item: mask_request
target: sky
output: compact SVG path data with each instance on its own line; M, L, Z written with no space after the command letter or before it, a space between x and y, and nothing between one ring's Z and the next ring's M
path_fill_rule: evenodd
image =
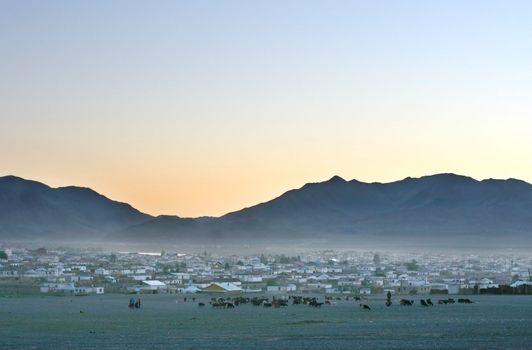
M44 182L52 186L76 185L89 187L113 199L127 202L146 213L186 216L219 215L268 200L308 182L324 181L334 175L370 182L383 182L449 171L478 178L519 178L532 183L532 1L211 1L32 1L4 0L0 2L0 176L10 174Z

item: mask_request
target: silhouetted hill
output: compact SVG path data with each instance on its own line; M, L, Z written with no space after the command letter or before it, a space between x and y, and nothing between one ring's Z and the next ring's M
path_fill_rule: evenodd
M100 238L112 231L120 230L132 225L139 224L153 217L142 213L127 204L113 201L88 188L72 187L52 188L39 182L27 180L13 176L0 177L0 237L7 238L29 239L36 238L44 239L49 238L88 239Z
M532 242L532 185L518 180L488 180L478 181L468 177L451 174L440 174L418 178L411 178L389 183L365 183L354 180L348 181L336 176L325 182L306 184L302 188L289 191L273 200L208 220L183 219L174 217L156 218L148 222L131 227L119 233L114 237L128 237L133 240L146 239L198 240L204 238L214 240L234 239L247 241L285 238L298 239L337 237L360 237L380 239L389 238L397 240L406 239L448 238L468 240L481 238L491 240L515 238Z
M126 204L112 201L87 188L67 187L54 189L40 183L10 176L0 178L0 237L60 237L71 238L88 237L119 242L202 243L245 242L250 244L278 240L343 239L350 240L363 238L367 241L391 241L448 240L470 242L507 241L532 243L532 185L516 179L478 181L469 177L450 174L439 174L387 183L365 183L354 180L348 181L336 176L325 182L307 184L298 189L291 190L272 200L219 217L185 218L174 216L161 216L154 218L140 212Z

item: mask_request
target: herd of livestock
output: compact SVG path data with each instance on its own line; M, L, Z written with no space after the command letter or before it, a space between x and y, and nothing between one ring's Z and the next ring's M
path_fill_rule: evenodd
M431 300L430 298L426 299L420 299L419 301L421 305L425 307L434 306L434 304ZM452 298L447 298L449 299L439 299L437 303L441 305L442 304L453 304L457 302ZM413 300L401 299L400 301L400 305L406 306L410 306L414 305L415 301ZM459 300L458 298L458 303L465 303L470 304L474 302L467 298L460 298Z
M254 306L263 307L267 308L272 307L276 308L283 307L287 307L290 303L293 305L306 305L318 308L324 305L333 305L338 301L344 300L343 298L337 297L325 296L324 302L320 302L317 297L313 297L295 296L291 295L283 298L275 297L269 298L264 296L256 297L242 297L244 296L211 298L209 303L213 308L222 309L231 309L243 304L250 304ZM441 299L436 302L441 305L446 304L462 303L469 304L474 302L467 298L461 298L456 301L452 298L447 299ZM424 307L435 306L430 298L419 300L420 305ZM399 304L403 306L411 306L415 304L415 300L401 299ZM351 300L358 301L363 299L359 296L352 297L348 296L344 299L347 301ZM359 305L362 309L371 310L371 306L361 303ZM385 304L387 307L393 304L389 295ZM207 305L200 301L197 306L202 307Z

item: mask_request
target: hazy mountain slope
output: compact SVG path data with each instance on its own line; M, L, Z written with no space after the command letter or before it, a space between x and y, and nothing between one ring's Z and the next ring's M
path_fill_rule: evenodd
M52 188L41 183L12 176L0 177L0 237L23 238L67 237L72 239L101 237L109 232L119 230L148 220L152 217L142 213L127 204L113 201L87 188L74 187Z
M407 237L456 237L475 236L492 237L508 235L524 237L532 241L532 185L518 180L491 180L477 181L468 177L451 174L441 174L419 178L410 178L390 183L364 183L356 181L346 181L336 176L325 182L308 184L299 189L289 191L273 200L202 222L191 219L169 218L157 218L147 223L122 231L118 236L136 239L164 237L166 239L227 238L257 239L291 237L307 238L324 237L331 234L355 237L359 235Z
M289 191L273 200L215 218L182 218L175 216L161 216L154 218L141 213L127 204L112 201L87 188L67 187L54 189L40 183L10 176L0 178L0 237L30 238L35 237L62 237L75 239L82 237L132 242L187 242L235 240L250 242L289 238L296 239L309 239L334 237L415 238L449 238L517 239L532 242L532 185L515 179L478 181L468 177L451 174L439 174L417 178L411 178L389 183L365 183L354 180L348 182L336 176L325 182L307 184L299 189Z

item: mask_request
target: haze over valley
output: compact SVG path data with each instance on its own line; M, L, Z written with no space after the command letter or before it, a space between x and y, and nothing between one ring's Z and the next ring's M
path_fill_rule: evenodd
M217 217L187 218L169 215L153 216L138 211L131 205L114 201L88 188L74 187L53 188L41 183L12 176L0 177L0 238L17 241L46 240L61 240L66 242L89 241L94 243L117 242L136 244L244 244L249 245L294 242L304 243L315 242L333 247L344 242L368 245L423 245L438 244L448 247L495 246L504 242L504 247L532 244L532 185L517 179L498 180L492 179L479 181L469 177L452 174L437 174L418 178L409 178L389 183L366 183L355 180L348 181L336 176L326 181L306 184L297 189L290 190L272 200Z

